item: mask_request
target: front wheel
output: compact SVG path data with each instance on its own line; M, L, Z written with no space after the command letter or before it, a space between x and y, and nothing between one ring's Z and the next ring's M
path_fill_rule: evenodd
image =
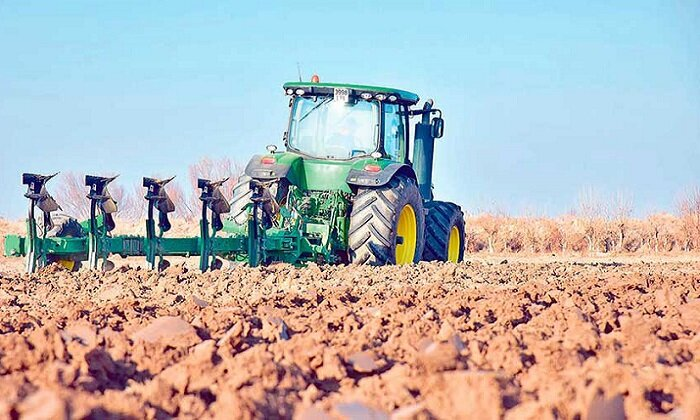
M422 199L415 180L399 174L384 186L373 188L360 188L354 198L350 219L348 241L351 261L355 264L381 265L390 264L408 264L420 261L423 254L425 218Z
M464 249L465 227L464 216L459 206L453 203L438 201L433 201L426 204L427 213L426 222L426 232L425 245L423 253L423 260L428 261L438 261L461 262L464 256Z

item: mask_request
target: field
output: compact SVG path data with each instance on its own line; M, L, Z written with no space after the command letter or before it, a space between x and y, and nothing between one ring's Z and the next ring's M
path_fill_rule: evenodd
M373 418L414 419L437 418L633 418L698 419L700 410L700 259L691 256L592 258L570 257L471 257L463 264L422 263L411 267L343 267L311 266L300 270L284 265L255 269L236 267L202 275L191 268L194 261L179 262L160 274L140 269L141 261L121 261L113 273L67 272L54 265L35 275L21 274L21 260L0 258L0 417L54 418L111 416L141 418L187 417Z

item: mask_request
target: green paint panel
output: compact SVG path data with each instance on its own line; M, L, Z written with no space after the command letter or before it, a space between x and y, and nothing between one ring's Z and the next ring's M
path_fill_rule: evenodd
M7 257L17 257L26 255L26 242L25 238L17 235L7 235L4 239L4 255Z
M213 250L217 253L234 253L247 252L248 246L248 238L243 236L221 237L216 236L212 241L212 246ZM192 238L197 240L200 238Z
M383 169L393 162L387 159L359 158L348 160L325 160L306 157L294 152L282 152L267 156L273 157L278 165L285 165L291 167L286 177L291 183L305 190L320 191L342 191L348 193L352 192L346 181L350 169L363 170L366 165L370 163L378 165Z
M46 238L41 240L43 244L42 247L48 254L67 255L86 252L87 250L87 242L86 238Z
M350 188L346 181L348 173L352 167L352 162L341 162L322 160L305 159L303 163L304 173L304 187L309 190L318 191L339 190L347 193L351 192Z

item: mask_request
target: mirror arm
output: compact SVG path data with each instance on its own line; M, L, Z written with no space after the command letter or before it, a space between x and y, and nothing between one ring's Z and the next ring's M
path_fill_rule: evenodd
M425 109L418 109L410 110L409 112L409 116L413 117L414 116L421 116L428 113L432 115L432 114L437 113L438 117L442 118L442 111L439 109L434 108L436 109L423 110Z

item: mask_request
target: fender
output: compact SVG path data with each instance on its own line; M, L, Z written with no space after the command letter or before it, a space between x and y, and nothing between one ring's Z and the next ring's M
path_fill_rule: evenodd
M351 169L346 179L346 181L349 185L359 187L378 187L387 184L395 175L400 174L405 175L415 180L416 178L415 172L411 166L407 164L397 163L390 163L378 172L370 172L363 170L355 169Z
M250 160L246 166L244 173L254 179L263 180L269 180L287 178L292 182L296 182L298 165L302 162L300 157L289 153L280 153L275 156L276 158L275 162L267 164L262 162L263 157L269 157L272 155L254 155Z
M244 173L252 178L267 180L282 178L286 177L292 165L286 163L278 162L271 164L263 164L262 159L266 155L254 155L250 160L246 166Z

